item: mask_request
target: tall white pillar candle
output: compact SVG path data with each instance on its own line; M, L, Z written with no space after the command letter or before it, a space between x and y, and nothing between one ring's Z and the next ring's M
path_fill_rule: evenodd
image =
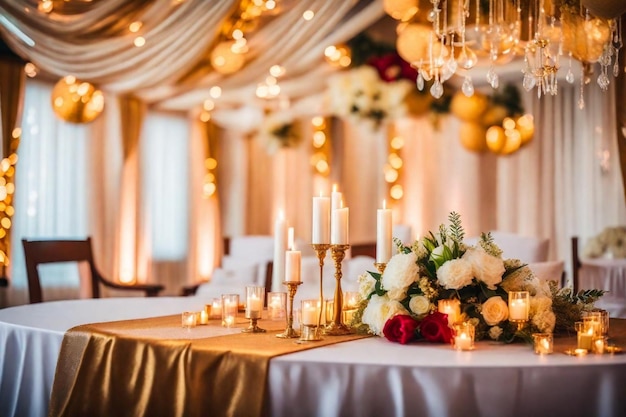
M287 249L287 230L286 221L281 211L275 223L274 232L274 248L273 265L272 288L280 288L285 278L285 252Z
M313 197L312 233L312 237L311 244L326 244L330 243L330 198L328 197L318 196L320 197Z
M331 227L331 244L340 245L345 245L349 244L349 208L345 207L332 210L331 221L334 227Z
M387 263L391 257L392 249L392 210L386 208L385 201L383 201L383 208L377 210L377 229L376 252L376 262L381 263Z
M289 227L287 233L287 250L291 250L294 249L295 239L294 227Z
M290 251L286 251L285 266L285 280L293 282L301 282L301 251L288 250Z
M343 197L341 192L337 191L337 185L335 184L334 183L333 188L331 194L331 210L337 209L342 207L342 203Z

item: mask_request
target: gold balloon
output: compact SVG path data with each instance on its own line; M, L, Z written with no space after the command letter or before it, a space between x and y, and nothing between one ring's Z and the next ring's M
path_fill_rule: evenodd
M460 139L462 146L471 151L476 152L483 152L487 150L486 135L486 129L480 124L472 122L464 122L460 128Z
M477 122L486 111L489 103L487 97L483 94L476 92L470 97L465 96L460 90L453 97L451 101L450 108L451 113L463 121L472 122Z
M520 149L521 145L522 145L521 136L519 131L515 129L505 130L506 143L501 151L501 153L505 155L509 155Z
M493 105L488 108L482 117L482 125L487 126L500 125L507 115L508 111L504 106L498 105Z
M57 116L63 120L74 123L89 123L99 116L104 107L104 97L101 91L96 89L92 84L78 80L73 76L67 76L57 82L53 89L51 98L53 110Z
M506 144L507 139L503 128L499 126L492 126L487 129L486 135L486 139L487 147L493 152L498 154L502 152Z
M233 52L233 46L236 41L226 41L218 44L213 50L210 57L212 67L219 73L226 75L231 74L242 68L245 62L245 54Z
M533 115L527 114L518 118L516 123L517 129L520 133L521 137L521 145L523 146L530 142L534 135L534 124Z
M406 62L424 67L431 66L430 60L432 55L433 61L433 67L440 67L444 61L442 58L448 57L448 51L446 47L441 44L433 33L431 26L420 24L399 24L397 30L398 34L396 42L397 52ZM433 40L431 49L431 40Z
M404 99L404 103L407 108L409 113L413 116L419 116L425 114L430 110L430 106L433 99L431 94L426 93L426 94L418 92L416 89L411 89L407 94Z
M418 0L383 0L383 8L385 12L395 20L406 21L410 20L419 10L418 4Z
M595 18L586 19L578 14L568 9L563 9L561 20L562 20L563 44L565 50L572 53L572 56L578 60L585 62L594 63L599 59L604 49L604 45L610 40L611 34L611 30L609 24L605 19Z
M581 0L581 4L587 8L594 16L601 17L607 19L613 19L618 17L626 12L626 2L623 0Z

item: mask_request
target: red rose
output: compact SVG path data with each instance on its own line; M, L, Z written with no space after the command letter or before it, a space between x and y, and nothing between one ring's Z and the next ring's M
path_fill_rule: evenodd
M452 331L448 324L447 314L445 314L438 312L433 312L425 317L420 323L420 332L424 339L430 342L435 342L450 343L452 336Z
M404 344L408 343L416 338L416 330L419 326L419 322L409 315L400 314L394 316L387 321L384 326L383 331L384 336L389 340L393 342L398 342Z
M378 71L379 76L383 81L388 82L396 81L400 79L406 79L415 82L417 78L417 71L396 52L392 52L381 56L376 56L369 59L367 63Z

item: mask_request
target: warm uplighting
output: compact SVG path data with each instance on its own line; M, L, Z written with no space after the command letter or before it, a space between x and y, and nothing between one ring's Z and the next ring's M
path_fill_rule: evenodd
M328 124L323 117L319 116L311 118L311 123L313 130L313 137L312 142L313 154L310 160L311 165L315 174L326 176L330 173L330 156L331 146L329 138L329 133Z
M326 61L332 65L340 67L345 68L349 67L352 61L350 48L346 45L332 45L325 48L325 52L324 53Z

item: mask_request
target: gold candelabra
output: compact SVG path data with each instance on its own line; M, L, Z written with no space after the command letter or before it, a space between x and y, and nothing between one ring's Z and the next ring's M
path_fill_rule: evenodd
M264 333L267 331L266 330L259 327L258 327L257 323L259 319L258 317L251 317L249 318L250 322L248 327L242 330L243 333Z
M315 250L318 258L320 271L319 290L320 309L318 314L317 327L315 331L314 339L307 339L310 340L321 340L321 322L322 316L324 309L323 282L323 274L324 260L326 256L327 251L332 246L329 244L312 244L313 249Z
M281 338L298 338L299 336L297 332L293 328L293 305L294 299L298 286L303 283L300 281L285 281L282 283L288 287L289 307L289 311L287 317L287 326L284 332L276 335L276 337Z
M350 245L346 244L334 244L330 246L332 258L335 265L335 275L336 283L334 295L334 305L333 318L332 322L327 325L325 329L325 334L334 336L350 334L351 330L343 323L343 316L342 312L343 306L343 295L341 286L342 270L342 262L345 257L345 253L349 249Z
M381 275L384 273L387 263L385 262L380 262L382 263L376 262L375 261L374 265L378 271Z

